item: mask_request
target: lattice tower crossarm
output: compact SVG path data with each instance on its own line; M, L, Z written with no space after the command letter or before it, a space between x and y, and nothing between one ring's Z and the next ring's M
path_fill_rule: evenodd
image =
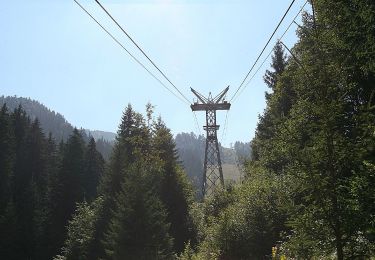
M231 105L227 102L224 99L229 87L227 87L218 95L214 98L211 98L211 93L207 99L202 95L193 89L191 89L194 94L198 97L198 101L191 105L192 111L206 111L206 125L203 127L206 132L206 138L205 157L204 164L203 181L202 190L203 196L208 196L212 194L217 187L224 187L224 180L221 162L220 154L219 145L217 137L217 131L220 127L216 122L216 110L229 110Z

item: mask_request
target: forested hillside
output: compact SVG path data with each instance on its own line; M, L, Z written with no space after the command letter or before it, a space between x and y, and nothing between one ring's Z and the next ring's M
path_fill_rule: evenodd
M111 259L115 260L138 259L220 260L265 259L281 260L292 259L375 259L375 2L371 0L315 0L310 2L312 13L305 12L297 30L298 40L294 46L288 46L279 40L273 50L272 61L263 78L269 89L265 96L267 106L259 119L255 135L250 144L236 142L231 149L220 147L224 164L240 164L244 173L240 182L216 189L209 197L196 196L195 191L202 183L205 140L203 136L182 133L173 138L171 131L161 119L153 117L153 107L148 103L144 115L134 110L130 104L125 107L109 159L105 160L99 152L95 139L69 125L62 116L50 111L45 111L59 120L46 127L41 122L49 123L43 107L39 116L28 116L28 111L38 104L25 98L23 106L2 106L0 112L0 259L35 259L42 260Z
M50 134L47 138L42 131L38 119L31 120L21 106L10 113L4 104L0 112L0 184L0 253L1 259L76 259L144 259L171 258L174 254L182 251L186 242L195 239L195 230L189 215L189 208L193 200L193 193L177 161L177 155L171 133L160 118L148 125L142 115L134 111L130 105L125 110L116 138L112 157L107 165L97 149L93 137L86 146L81 132L75 128L66 141L57 143Z
M90 202L97 197L97 187L104 171L104 161L101 155L97 152L95 142L92 137L86 146L80 131L74 129L66 141L57 143L51 135L47 136L43 133L38 119L31 120L22 108L17 108L11 113L4 104L0 112L0 231L0 253L1 259L50 259L59 252L66 236L66 226L76 208L76 203L85 201Z
M51 133L52 137L58 142L67 140L72 133L74 128L61 114L49 109L38 101L28 98L12 96L0 96L0 106L6 105L9 111L13 111L21 106L31 120L38 119L42 132L47 136ZM92 135L96 141L98 150L107 161L112 151L115 134L101 131L96 131L84 130L80 129L81 133L85 142L88 143Z
M74 128L62 115L51 110L37 101L29 98L2 96L0 99L0 105L6 104L9 111L13 111L20 106L32 120L38 118L42 132L47 136L50 132L53 138L58 142L68 139ZM193 185L195 191L198 197L201 197L200 191L202 186L203 167L205 140L204 136L196 136L192 133L178 133L174 139L179 157L179 160ZM240 174L238 168L238 164L242 163L250 155L250 147L249 143L244 143L236 141L232 149L220 146L220 150L223 164L225 164L225 169L224 174L231 179L237 180ZM81 132L84 141L87 143L92 136L96 142L96 148L102 155L105 160L108 161L112 152L116 135L115 133L108 132L97 130L90 130L86 129Z
M63 140L67 140L74 128L61 114L51 110L39 102L38 101L27 98L12 96L0 96L0 106L6 105L9 111L13 111L21 105L23 109L27 114L31 120L38 118L41 127L46 136L51 132L53 136L57 141Z
M38 101L27 98L12 96L14 97L6 96L8 97L0 96L0 105L6 104L10 112L21 106L31 120L38 118L41 128L45 135L51 133L53 138L58 142L61 140L66 140L73 131L74 127L61 114L49 109ZM196 188L198 193L202 186L202 179L205 139L203 136L196 136L192 133L178 133L175 138L178 154L186 172ZM84 141L88 142L91 136L95 139L97 149L102 155L107 162L112 152L116 134L114 133L97 130L92 130L84 129L82 133ZM236 141L232 149L227 148L220 145L220 149L223 163L235 167L240 161L242 162L244 158L248 158L250 154L250 147L249 143L244 143Z
M293 48L286 49L284 43L278 42L275 46L270 69L265 72L264 79L270 90L266 95L267 106L259 121L255 137L251 143L251 159L245 163L246 178L242 184L223 192L218 192L195 210L199 225L198 246L188 246L181 259L373 259L375 255L375 75L375 2L370 0L346 1L315 0L312 7L313 13L304 13L303 22L298 29L298 41Z

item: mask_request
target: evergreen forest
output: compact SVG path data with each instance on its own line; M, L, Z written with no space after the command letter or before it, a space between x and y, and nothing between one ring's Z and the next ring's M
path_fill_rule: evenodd
M153 106L147 103L145 113L136 112L130 104L125 106L115 139L108 149L106 159L98 149L97 141L83 130L73 128L68 132L61 132L64 138L43 130L38 116L30 117L24 106L6 107L6 99L0 111L0 259L71 260L97 259L130 260L165 259L188 260L338 259L375 259L375 2L371 0L315 0L310 2L312 11L303 13L303 21L297 28L298 41L291 49L279 40L274 47L271 63L263 78L269 89L265 95L266 107L259 119L255 135L249 146L239 141L233 145L244 176L238 183L226 182L225 187L216 189L212 195L203 198L196 190L202 185L202 174L204 137L191 134L178 134L175 138L161 117L154 116ZM232 155L222 147L221 151L228 162L234 160Z

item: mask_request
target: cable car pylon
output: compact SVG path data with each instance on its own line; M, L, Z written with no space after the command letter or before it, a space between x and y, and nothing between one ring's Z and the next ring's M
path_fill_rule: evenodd
M206 141L205 154L203 178L202 192L204 197L211 195L218 187L224 188L224 181L222 168L220 154L219 145L217 137L217 130L221 126L217 125L216 116L216 110L229 110L231 105L225 99L226 94L229 90L229 86L213 98L210 92L207 98L193 89L191 87L191 91L199 99L191 105L192 111L206 111L206 125L202 127L206 132Z

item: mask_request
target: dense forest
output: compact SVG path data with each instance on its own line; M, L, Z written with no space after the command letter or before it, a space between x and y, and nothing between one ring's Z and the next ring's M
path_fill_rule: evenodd
M270 90L265 96L267 104L265 111L260 117L255 136L250 145L238 142L234 144L234 153L221 148L223 159L241 163L246 176L240 183L228 185L203 199L195 195L193 186L200 187L205 137L190 134L179 134L174 138L162 119L153 117L153 107L148 103L144 116L129 105L125 108L108 160L99 153L95 139L87 136L85 131L74 129L62 139L43 131L38 117L30 117L21 105L10 109L3 105L0 111L0 259L178 259L182 260L231 259L375 259L375 2L371 0L336 1L316 0L311 2L312 12L303 14L303 23L297 26L298 42L290 49L280 41L275 45L271 65L264 75L264 80Z
M37 118L40 123L41 130L46 135L50 134L57 143L63 140L67 140L73 132L74 128L61 114L49 109L38 101L27 98L12 96L0 96L0 106L5 105L10 112L21 106L31 121ZM202 178L205 143L205 136L198 136L193 133L182 133L177 134L174 139L176 146L179 162L188 176L189 181L193 184L194 193L198 199L202 199L201 189L203 180ZM222 161L230 175L234 175L233 179L238 179L240 165L250 154L250 144L236 141L231 149L219 145ZM115 133L96 130L80 129L81 136L87 145L92 136L95 140L96 144L96 149L100 152L104 159L108 162L114 146L114 142L116 137Z
M97 149L94 137L85 145L81 130L74 129L66 142L55 142L50 134L47 138L42 132L38 119L31 120L21 106L10 113L4 104L0 114L0 163L1 167L0 222L1 237L0 242L0 254L2 259L96 259L100 258L117 259L138 259L171 258L175 252L181 252L186 242L195 239L195 231L188 213L193 199L193 193L178 163L172 134L159 117L151 124L147 124L142 115L134 111L130 105L124 111L112 155L107 165Z

